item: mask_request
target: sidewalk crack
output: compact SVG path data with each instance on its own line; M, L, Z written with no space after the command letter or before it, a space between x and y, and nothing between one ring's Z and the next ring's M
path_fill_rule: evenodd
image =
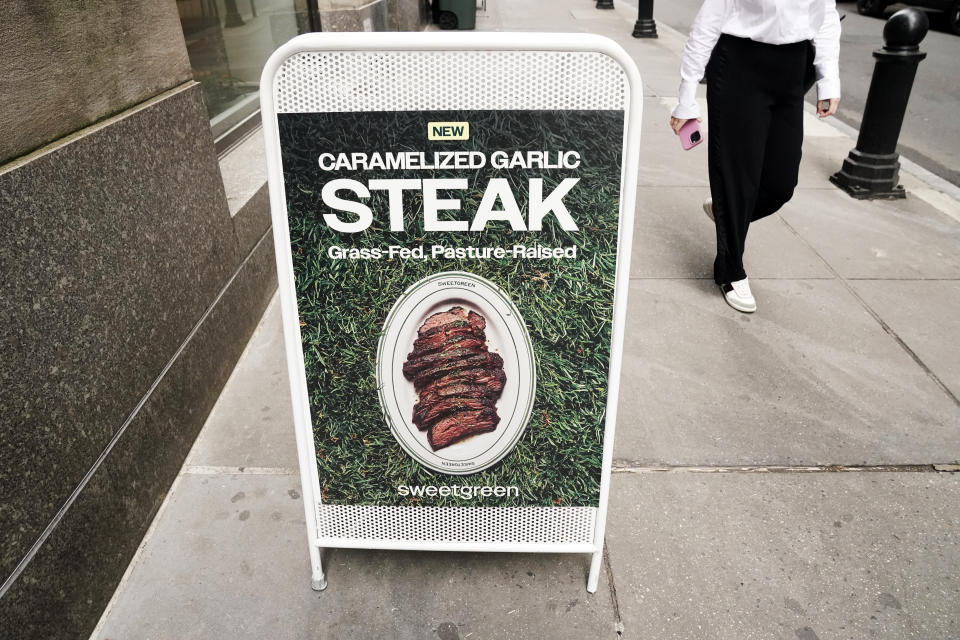
M610 598L614 616L614 628L617 640L623 637L624 630L612 566L607 545L604 538L603 557L603 562L608 582Z

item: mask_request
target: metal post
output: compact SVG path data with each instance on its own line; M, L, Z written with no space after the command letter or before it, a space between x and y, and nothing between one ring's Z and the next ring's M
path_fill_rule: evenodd
M633 38L657 38L658 36L655 21L653 17L653 8L654 0L638 0L638 18L635 24L632 34Z
M602 543L601 544L601 549L592 554L590 567L588 575L587 589L588 593L595 593L598 587L599 575L603 556Z
M896 12L886 23L883 30L884 48L872 52L876 60L856 147L850 151L840 171L830 177L830 181L856 199L905 198L905 191L899 184L899 157L896 147L917 68L926 55L918 46L927 33L929 22L925 13L914 8L907 8Z
M614 9L614 5L613 0L597 0L595 9L610 9L610 10Z

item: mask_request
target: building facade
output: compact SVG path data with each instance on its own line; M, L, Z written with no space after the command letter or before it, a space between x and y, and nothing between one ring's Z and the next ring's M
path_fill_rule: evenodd
M258 80L263 63L275 48L298 33L325 28L422 28L427 14L419 1L378 0L373 3L295 0L108 0L92 3L15 0L6 4L0 33L0 318L0 638L86 638L97 622L276 287L276 280L262 141L258 132Z

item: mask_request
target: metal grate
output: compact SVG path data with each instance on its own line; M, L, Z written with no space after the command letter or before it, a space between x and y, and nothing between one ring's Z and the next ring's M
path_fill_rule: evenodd
M355 541L380 540L427 543L437 542L531 544L592 544L597 509L593 507L438 507L331 505L318 504L317 509L319 538L351 539Z
M530 51L330 51L297 53L285 60L275 76L274 95L277 113L486 109L517 110L621 110L626 108L627 78L620 64L610 56L596 52Z

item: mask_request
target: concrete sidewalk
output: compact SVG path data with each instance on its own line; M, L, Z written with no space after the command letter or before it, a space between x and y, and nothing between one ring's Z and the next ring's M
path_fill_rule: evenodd
M783 211L751 229L747 267L760 308L752 317L727 308L712 282L713 229L699 207L708 190L705 148L684 153L666 123L677 88L681 35L662 27L660 40L631 39L632 10L598 11L586 0L491 0L479 28L548 31L589 31L617 39L637 61L645 84L643 151L605 568L597 594L585 593L587 556L431 553L328 550L325 559L330 587L320 594L310 590L306 540L278 304L267 311L93 637L103 639L280 638L789 638L958 638L960 631L960 475L949 471L960 458L960 207L938 184L905 172L908 200L859 203L827 182L854 143L845 133L809 116L799 190Z

